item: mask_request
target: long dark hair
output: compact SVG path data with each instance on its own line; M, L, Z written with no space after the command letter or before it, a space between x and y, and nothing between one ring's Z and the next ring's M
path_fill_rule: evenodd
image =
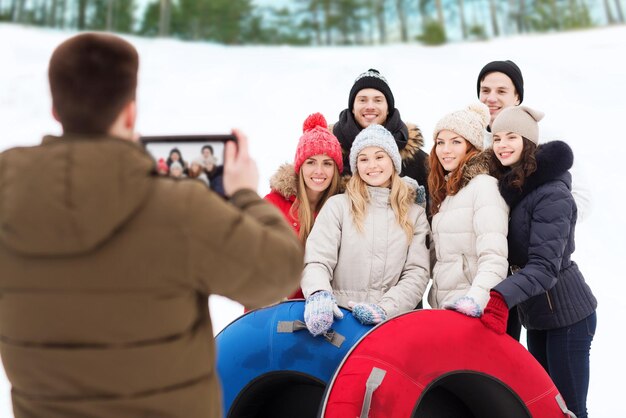
M506 187L514 188L521 191L527 177L536 171L537 167L535 154L538 146L533 142L523 136L523 147L519 161L510 167L503 166L497 158L492 148L489 150L490 158L490 173L499 180L505 182Z

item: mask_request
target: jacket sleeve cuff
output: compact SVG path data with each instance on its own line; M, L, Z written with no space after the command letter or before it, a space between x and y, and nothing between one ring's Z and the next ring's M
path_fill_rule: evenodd
M255 203L262 199L256 192L250 189L240 189L231 196L229 200L235 206L241 209L245 209L250 203Z

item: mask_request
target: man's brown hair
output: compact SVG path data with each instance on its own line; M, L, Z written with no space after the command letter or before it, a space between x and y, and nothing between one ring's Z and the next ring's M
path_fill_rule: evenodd
M70 38L56 48L51 57L48 72L53 104L57 116L63 127L64 133L71 133L93 135L106 134L125 105L135 99L139 59L136 49L128 42L114 35L94 33L85 33Z

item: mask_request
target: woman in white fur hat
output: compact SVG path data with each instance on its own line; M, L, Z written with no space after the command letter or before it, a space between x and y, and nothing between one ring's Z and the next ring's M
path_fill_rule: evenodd
M329 198L321 210L306 243L305 264L301 285L306 301L304 317L308 329L314 335L325 334L332 326L334 317L341 318L342 314L336 304L352 307L352 314L364 324L376 324L388 318L414 309L421 300L429 280L429 253L427 246L430 230L425 210L415 202L417 183L412 179L404 181L399 175L401 168L401 156L392 134L381 125L372 124L357 134L350 151L349 162L353 174L346 187L346 192Z
M437 123L434 133L434 145L430 155L430 170L428 181L431 200L432 229L437 263L433 267L433 284L428 297L430 307L452 309L470 316L479 317L488 302L490 289L499 283L506 277L508 265L507 255L508 207L499 192L497 180L489 174L489 155L483 152L483 133L489 121L489 110L483 103L477 103L446 115Z

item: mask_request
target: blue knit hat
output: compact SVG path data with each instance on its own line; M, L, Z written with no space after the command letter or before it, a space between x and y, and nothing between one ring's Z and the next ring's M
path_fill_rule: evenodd
M393 136L387 129L380 125L376 124L371 124L360 132L356 137L351 147L349 158L351 171L353 174L357 172L357 157L360 152L367 147L374 146L383 149L390 157L398 174L401 172L401 168L402 160L397 145Z

